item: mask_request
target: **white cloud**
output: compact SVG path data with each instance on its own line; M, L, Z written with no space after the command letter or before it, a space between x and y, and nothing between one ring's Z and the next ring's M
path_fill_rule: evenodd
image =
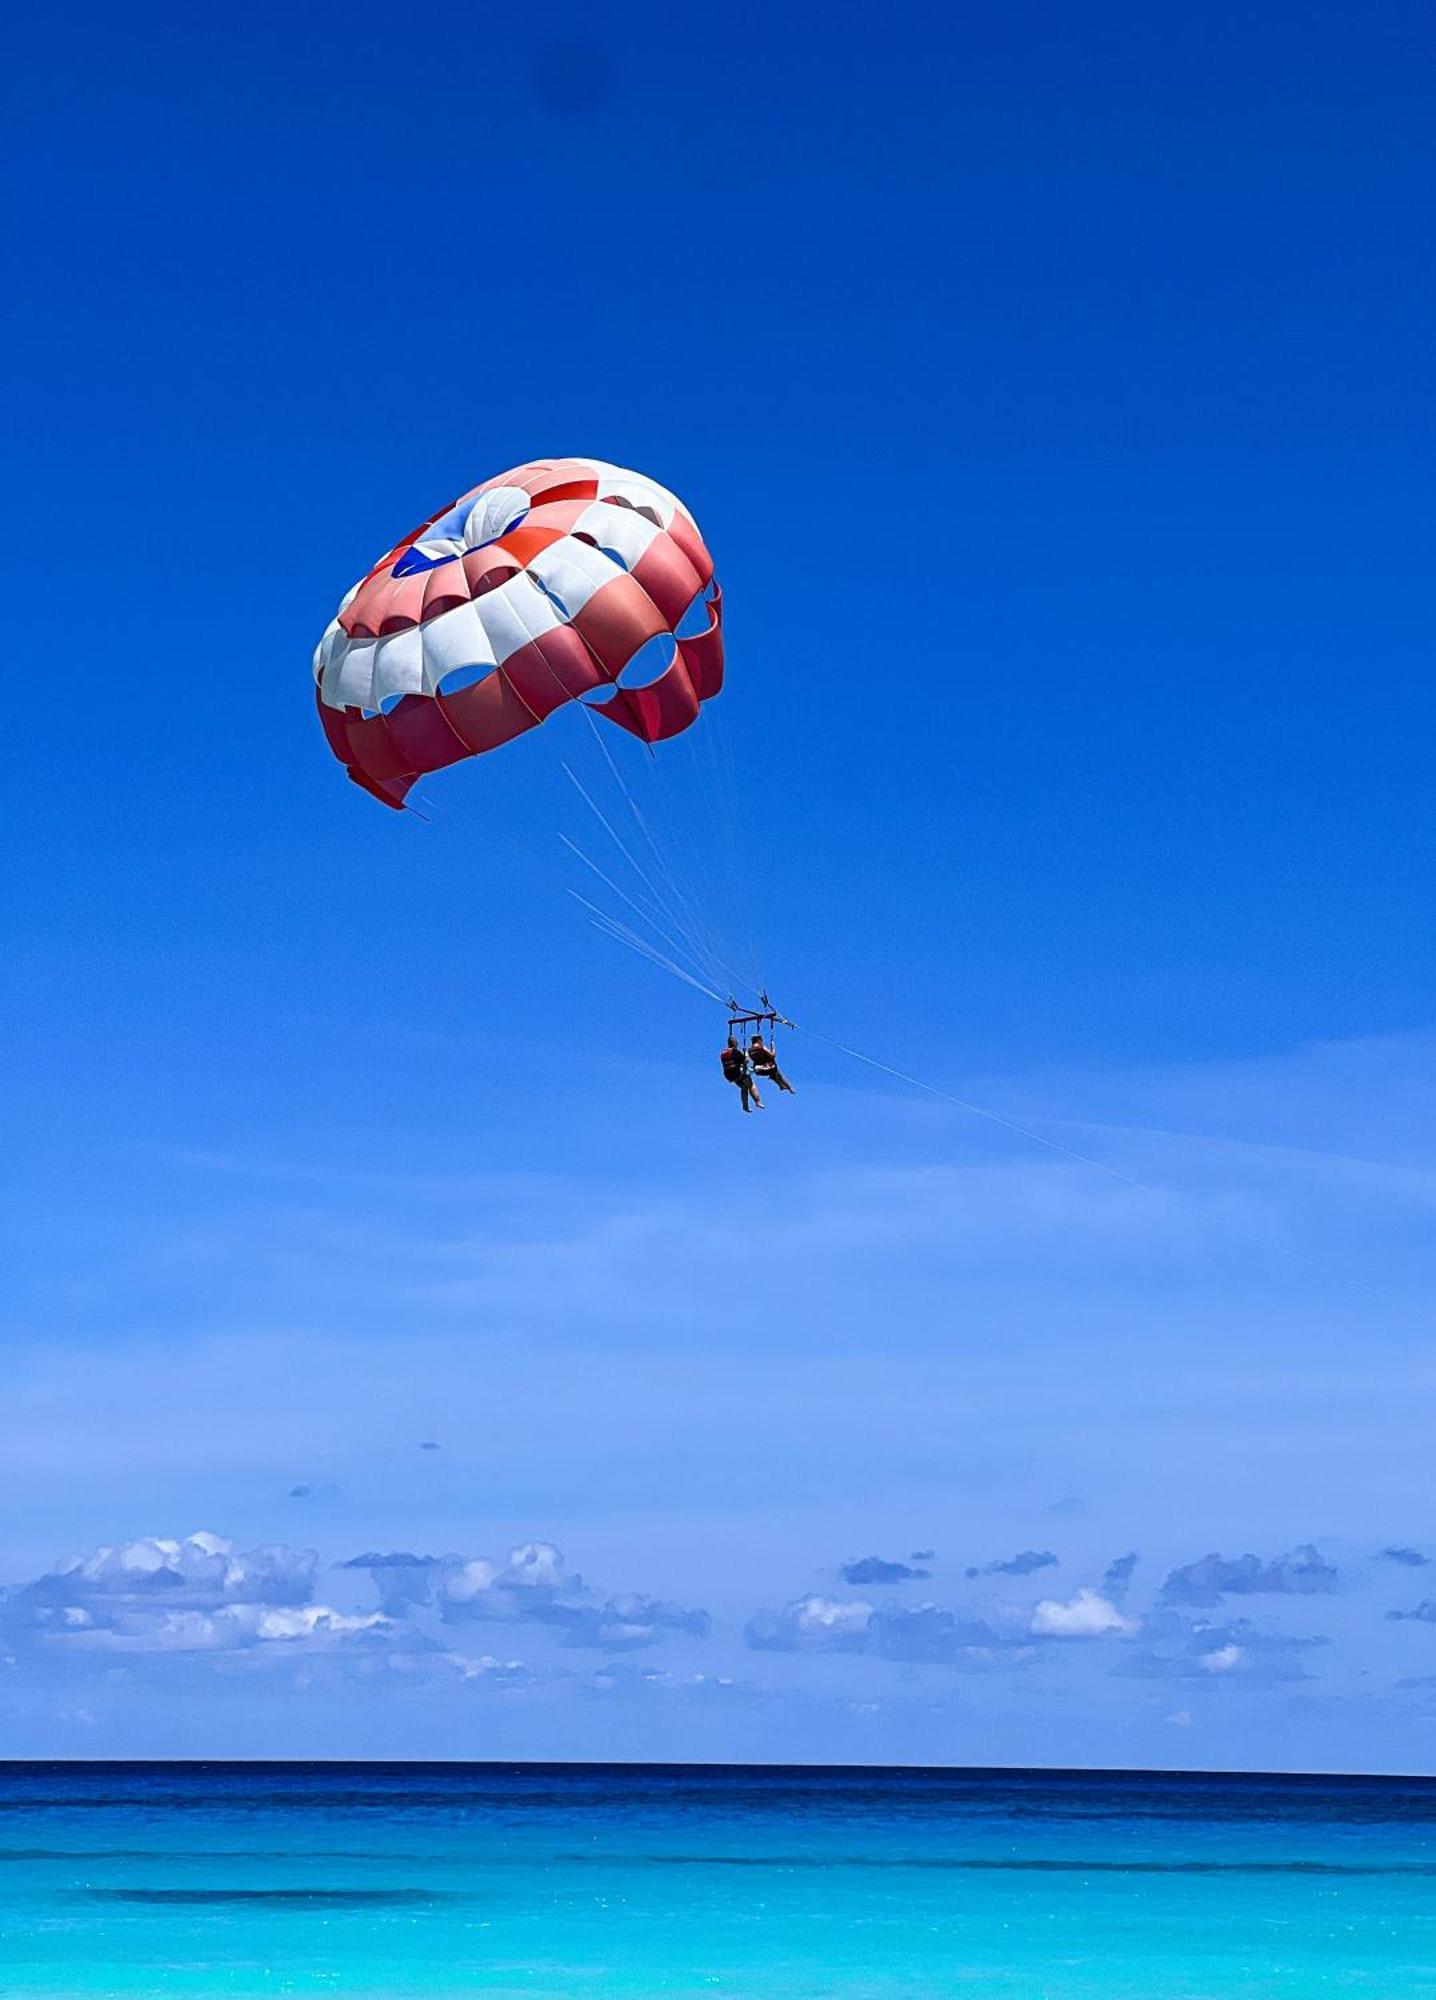
M230 1540L202 1530L183 1538L152 1536L95 1548L89 1555L65 1560L29 1583L0 1594L0 1618L16 1639L59 1651L164 1656L233 1651L277 1642L314 1648L388 1633L394 1622L379 1613L350 1614L311 1601L318 1560L315 1552L271 1544L242 1551Z
M758 1650L782 1652L803 1651L861 1651L867 1647L878 1627L874 1605L863 1599L838 1600L810 1594L787 1604L781 1611L765 1610L756 1613L746 1628L747 1643Z
M316 1648L362 1635L385 1636L394 1629L392 1621L377 1613L351 1616L324 1605L280 1607L244 1603L225 1605L212 1612L189 1609L165 1609L130 1615L100 1626L89 1620L63 1619L61 1629L47 1632L43 1622L35 1629L81 1651L155 1655L168 1655L241 1650L275 1642Z
M1243 1648L1234 1643L1228 1643L1210 1652L1200 1655L1198 1663L1205 1672L1212 1674L1224 1674L1233 1672L1241 1667L1245 1659Z
M450 1624L468 1621L525 1622L550 1626L564 1644L618 1652L654 1644L667 1632L705 1638L710 1624L708 1613L633 1592L601 1600L590 1593L579 1575L566 1572L561 1551L546 1541L514 1546L502 1562L488 1558L452 1559L445 1568L437 1600L443 1619Z
M393 1622L379 1613L346 1615L322 1604L301 1607L261 1610L254 1624L255 1636L261 1641L290 1641L298 1639L341 1638L367 1632L380 1632L391 1628ZM247 1613L253 1607L243 1607Z
M481 1557L464 1561L445 1576L440 1595L446 1606L466 1609L469 1615L497 1618L512 1618L529 1614L534 1597L552 1597L560 1593L582 1593L582 1577L565 1573L563 1554L548 1542L532 1542L512 1547L503 1562Z
M524 1661L517 1659L502 1660L492 1655L468 1656L455 1652L447 1652L438 1656L438 1664L451 1669L463 1681L488 1681L511 1685L522 1685L532 1678L531 1671Z
M810 1596L793 1607L794 1626L800 1633L825 1636L839 1636L865 1633L873 1614L873 1605L863 1600L842 1601Z
M317 1567L316 1553L283 1545L267 1545L240 1552L228 1539L201 1530L182 1539L143 1537L124 1543L99 1546L88 1555L63 1561L26 1588L31 1596L74 1606L110 1602L162 1602L172 1608L244 1601L283 1604L302 1603L310 1596Z
M1249 1688L1268 1687L1311 1679L1306 1663L1308 1656L1331 1643L1324 1635L1264 1631L1243 1618L1218 1623L1207 1619L1190 1619L1160 1603L1143 1622L1142 1632L1148 1646L1129 1651L1117 1671L1139 1678L1192 1680L1215 1676Z
M1067 1602L1046 1598L1037 1604L1032 1614L1030 1628L1033 1636L1063 1638L1092 1638L1133 1632L1134 1626L1110 1601L1091 1588L1082 1587Z

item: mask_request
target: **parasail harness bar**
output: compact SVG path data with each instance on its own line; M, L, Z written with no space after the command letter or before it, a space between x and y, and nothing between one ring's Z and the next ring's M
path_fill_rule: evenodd
M792 1029L796 1025L773 1007L767 992L760 993L760 1009L753 1011L744 1011L735 997L730 994L728 1002L729 1013L728 1030L730 1036L737 1037L740 1030L762 1030L766 1026L769 1035L773 1035L779 1025Z

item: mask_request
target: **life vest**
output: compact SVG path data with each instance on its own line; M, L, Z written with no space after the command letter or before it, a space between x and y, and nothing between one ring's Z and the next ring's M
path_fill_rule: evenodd
M741 1048L725 1046L720 1053L720 1061L725 1078L731 1081L736 1081L743 1075L747 1060Z

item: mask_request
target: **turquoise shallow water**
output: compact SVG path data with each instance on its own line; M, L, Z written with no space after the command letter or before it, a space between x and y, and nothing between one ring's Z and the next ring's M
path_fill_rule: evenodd
M1277 2000L1303 1995L1436 1996L1436 1781L996 1772L378 1765L266 1766L0 1765L0 1991L10 2000L67 1995L554 1995L1013 1996L1013 2000Z

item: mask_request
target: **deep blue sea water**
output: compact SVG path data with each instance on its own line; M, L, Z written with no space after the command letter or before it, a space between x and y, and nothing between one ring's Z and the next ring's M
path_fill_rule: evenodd
M1389 2000L1436 1993L1436 1782L1417 1780L825 1769L550 1766L0 1765L0 1993L6 1996L341 1994L345 1996L548 1995L1012 1996L1018 2000L1203 2000L1346 1994Z

